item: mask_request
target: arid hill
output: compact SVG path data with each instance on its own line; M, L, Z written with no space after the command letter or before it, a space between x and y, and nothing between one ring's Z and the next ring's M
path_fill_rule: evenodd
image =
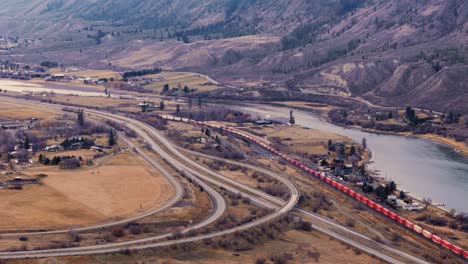
M468 65L468 2L464 0L392 0L388 1L370 0L278 0L273 2L264 0L151 1L147 0L86 0L17 1L7 0L0 4L0 29L4 36L32 39L28 47L2 53L1 60L40 62L46 60L56 61L61 64L115 69L161 67L167 69L189 70L208 74L221 81L229 84L267 88L273 91L291 91L312 94L330 94L344 96L358 96L383 105L413 105L438 110L468 113Z

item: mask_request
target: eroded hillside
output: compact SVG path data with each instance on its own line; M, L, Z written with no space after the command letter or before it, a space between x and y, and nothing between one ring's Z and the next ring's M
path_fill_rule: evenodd
M374 0L340 0L332 1L280 0L273 3L264 0L154 1L141 0L125 1L77 1L73 0L29 1L7 1L0 8L3 35L35 39L33 44L25 48L2 53L1 59L40 62L46 60L56 61L65 65L79 65L102 68L144 68L159 67L170 69L189 70L208 74L223 82L241 86L252 85L273 90L299 91L310 94L330 94L344 96L362 96L378 104L434 107L438 110L468 112L466 104L468 48L468 2L461 0L427 0L423 1L403 0L382 1Z

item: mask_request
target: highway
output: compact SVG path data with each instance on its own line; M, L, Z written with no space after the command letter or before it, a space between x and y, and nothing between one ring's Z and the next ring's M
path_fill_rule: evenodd
M248 197L257 204L270 208L278 208L275 212L265 217L243 225L230 229L193 237L166 241L148 242L167 238L168 234L139 240L93 246L63 249L43 250L37 250L21 252L6 252L0 253L0 258L15 258L61 256L70 255L99 254L117 252L124 249L141 249L202 240L206 238L211 238L248 229L270 221L288 212L294 208L299 197L299 191L295 185L288 179L280 175L275 174L268 171L263 171L285 184L291 192L290 199L286 202L276 197L273 197L260 191L241 184L209 170L195 162L189 159L175 148L170 141L153 128L141 122L125 117L118 116L93 110L87 110L87 114L119 122L125 122L126 126L133 130L145 140L145 142L150 144L154 151L172 165L190 177L196 182L201 185L205 182L234 191L234 193L241 192L243 196ZM360 243L348 238L341 238L340 240L361 249L366 252L391 263L403 263L396 259L368 247ZM225 203L223 198L216 195L214 190L214 193L210 194L215 202L216 209L210 219L216 219L224 210ZM331 236L336 238L342 236L322 226L318 227L314 225L314 228ZM32 103L24 100L18 100L21 104ZM48 109L52 106L51 105L40 104ZM162 143L164 148L160 147L156 142ZM206 223L200 223L197 227L204 225ZM424 262L414 261L417 263L426 263ZM14 99L6 99L11 102ZM35 107L39 104L34 102ZM203 174L198 172L203 170ZM211 176L203 175L206 173ZM185 232L189 232L188 228Z
M197 172L166 153L166 150L162 149L143 129L150 130L150 134L161 139L164 144L175 153L183 157L185 161L190 163L196 167L198 164L185 158L182 154L171 147L169 142L158 133L151 127L138 121L129 118L117 116L88 109L87 114L108 119L117 122L128 122L127 126L132 129L144 139L146 143L149 143L155 152L180 171L193 178L192 180L210 190L210 187L200 180L200 178L225 189L234 191L238 194L239 190L235 189L228 185L219 182ZM13 258L36 257L52 256L73 255L102 253L117 252L123 249L127 249L128 244L134 245L140 243L145 243L149 241L158 240L168 236L167 235L135 241L130 241L117 244L116 243L104 245L66 249L29 251L21 252L8 252L0 253L0 258ZM291 195L289 202L283 207L266 217L254 221L238 227L210 234L209 237L213 237L245 230L262 224L270 221L293 209L299 197L298 193ZM225 200L215 191L209 195L213 198L217 207L211 219L219 218L223 213L225 209ZM40 108L39 106L49 109L55 105L51 105L8 98L7 101L16 101L22 104L27 104L31 107ZM243 193L243 197L249 197L255 202L268 208L273 208L272 202L265 201L247 193ZM208 224L204 222L183 231L188 232L195 228L199 228ZM194 241L202 239L208 235L191 238ZM183 243L178 240L172 240L171 244ZM259 192L263 198L268 197L266 194ZM220 175L212 174L213 176L221 177ZM253 190L254 193L259 191Z
M301 216L312 223L313 228L336 239L360 249L372 255L378 252L386 251L397 256L405 259L407 263L417 263L424 264L429 262L427 262L407 253L376 241L362 234L341 225L319 214L310 212L296 207L295 210ZM213 160L217 160L243 167L265 174L275 179L279 179L286 176L281 175L264 168L241 162L234 161L213 156L198 152L177 147L182 151L190 154ZM381 259L387 258L388 257L383 255ZM357 243L356 241L362 241L361 243Z

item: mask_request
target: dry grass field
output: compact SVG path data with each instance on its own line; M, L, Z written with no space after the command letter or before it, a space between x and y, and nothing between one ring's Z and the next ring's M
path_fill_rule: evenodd
M164 84L168 84L172 88L182 88L187 85L190 88L195 88L199 91L209 91L221 88L215 83L211 80L201 74L185 72L163 72L163 73L145 76L145 77L150 78L164 78L164 81L158 82L148 85L143 88L156 90L158 93L162 91Z
M256 246L255 248L243 251L235 252L219 249L215 249L203 246L186 251L182 250L162 249L156 251L156 253L148 252L136 252L130 255L109 255L77 257L66 257L49 259L45 262L42 260L33 260L11 261L10 263L18 264L53 263L69 264L86 263L100 263L104 264L111 263L119 264L130 263L153 263L157 264L170 263L177 264L194 263L213 264L224 263L228 264L251 263L255 263L257 259L265 258L268 263L274 263L268 258L286 253L291 254L293 259L286 263L292 264L315 263L336 263L359 264L364 263L375 264L383 262L359 251L353 249L322 234L315 231L309 232L304 232L293 230L281 234L276 240L271 240Z
M95 70L91 69L75 71L70 71L66 72L62 71L58 68L54 68L50 70L52 74L62 74L66 76L77 76L81 77L100 78L112 78L117 79L121 78L121 76L119 72L112 71L108 70Z
M259 136L262 135L271 142L281 142L280 145L284 148L286 148L290 151L298 153L303 153L319 155L320 154L325 154L328 152L327 145L329 138L333 141L341 141L349 144L353 141L346 137L336 134L325 132L319 130L303 128L298 126L276 125L277 126L259 127L250 127L244 130Z
M43 110L40 110L29 108L12 103L2 103L4 102L0 103L0 117L15 119L23 120L26 119L36 118L41 119L45 119L56 116L56 114L55 113Z
M124 217L154 208L163 203L173 195L173 191L170 185L164 177L149 167L137 156L128 151L112 156L97 167L86 168L75 170L62 170L55 168L34 167L24 172L32 176L42 173L49 175L43 181L44 185L30 186L21 191L5 190L0 190L0 210L2 217L0 224L0 229L25 228L48 228L93 223L112 218Z

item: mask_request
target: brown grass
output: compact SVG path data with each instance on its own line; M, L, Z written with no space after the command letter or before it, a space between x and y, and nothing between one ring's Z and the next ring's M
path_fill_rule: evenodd
M31 108L28 108L21 105L19 105L12 103L3 103L3 101L0 105L0 117L16 119L24 120L25 119L30 119L34 117L36 118L43 119L53 117L57 114L50 112L43 110L39 110Z
M124 152L105 161L98 167L67 171L50 167L46 168L40 167L30 169L25 173L33 175L44 173L48 175L43 181L45 185L26 187L23 191L0 190L0 211L3 219L0 223L0 229L23 228L44 228L93 223L110 218L127 216L156 207L171 197L173 191L166 179L148 167L141 159L130 152Z
M287 148L290 151L301 153L314 154L324 154L328 152L327 147L328 140L337 141L341 141L349 143L353 141L346 137L336 134L325 132L319 130L302 128L303 127L295 126L278 125L276 126L272 126L252 129L252 127L247 131L265 135L270 142L275 142L275 138L280 139L282 146Z
M164 84L169 84L170 88L174 88L187 86L190 88L195 88L199 91L208 91L213 90L221 88L213 83L202 75L196 73L182 72L163 72L163 73L151 75L146 77L151 77L155 78L162 77L166 80L145 86L143 86L147 89L152 89L157 91L158 93L162 91Z

